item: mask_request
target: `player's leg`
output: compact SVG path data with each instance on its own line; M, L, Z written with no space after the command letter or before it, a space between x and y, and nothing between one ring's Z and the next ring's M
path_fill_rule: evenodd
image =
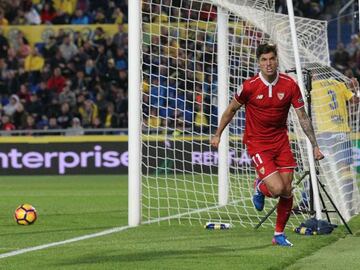
M283 172L282 173L280 169L280 173L277 171L265 178L263 180L268 189L274 196L278 196L279 200L277 208L277 216L275 229L274 236L272 242L274 245L289 246L293 245L286 237L284 233L284 229L289 218L291 213L293 198L291 191L291 185L293 173L291 172Z
M264 179L276 173L276 166L273 160L273 153L270 151L264 151L262 152L257 152L251 155L253 161L253 165L254 165L258 175L258 177L255 181L254 186L253 203L255 207L258 211L262 211L264 207L265 200L265 196L270 197L274 197L273 195L265 183Z
M275 234L283 234L287 222L290 216L293 204L293 195L291 189L291 184L293 177L293 172L280 172L280 173L284 186L283 192L280 196L279 201L277 208L277 216L275 230Z
M293 176L293 172L296 165L295 161L288 142L284 142L284 143L279 149L279 154L275 161L278 166L277 168L281 179L282 185L282 189L277 207L277 216L275 229L273 241L273 244L276 244L284 246L292 246L292 242L288 241L284 233L284 230L290 216L292 210L293 202L292 186Z
M293 198L291 190L291 185L293 177L293 172L289 169L281 170L280 168L280 172L275 172L264 179L263 181L266 185L271 193L279 197L279 201L277 207L277 214L275 230L274 235L272 242L275 245L288 246L292 246L292 243L285 237L284 230L291 213L293 202Z

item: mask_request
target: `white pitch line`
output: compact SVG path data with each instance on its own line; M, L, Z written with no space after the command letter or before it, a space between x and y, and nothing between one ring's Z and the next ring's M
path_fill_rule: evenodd
M122 227L118 227L96 233L73 238L67 240L41 245L22 249L13 251L6 253L0 254L0 259L2 259L8 257L16 256L22 254L30 252L35 251L46 249L52 247L71 243L88 239L106 235L122 231L133 227L129 226L124 226Z
M17 250L5 253L0 254L0 259L11 257L30 252L35 251L46 249L51 247L63 245L76 242L93 238L108 235L114 233L123 231L135 227L129 226L123 226L121 227L117 227L99 232L98 233L90 234L61 241L46 244L27 248ZM220 206L213 206L207 208L199 209L171 216L155 219L157 220L152 220L144 222L143 224L150 224L172 219L178 218L187 215L189 215L217 208Z

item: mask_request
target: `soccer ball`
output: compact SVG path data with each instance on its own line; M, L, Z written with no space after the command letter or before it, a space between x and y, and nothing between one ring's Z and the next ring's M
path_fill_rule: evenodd
M37 218L37 214L35 209L32 205L28 204L21 204L15 211L15 212L14 216L17 223L17 224L22 225L29 225L33 224L36 220Z

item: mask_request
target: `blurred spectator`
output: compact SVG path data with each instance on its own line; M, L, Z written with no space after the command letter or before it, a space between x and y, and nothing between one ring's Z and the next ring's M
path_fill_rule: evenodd
M54 55L47 61L50 62L51 70L53 70L57 67L64 69L66 66L66 62L61 53L60 49L57 49L55 55Z
M115 112L115 108L113 103L111 102L107 103L106 112L102 121L104 123L104 127L107 128L115 128L119 127L119 118L117 114Z
M106 114L107 106L108 102L105 98L103 89L96 92L95 104L96 103L98 107L99 117L100 119L104 119Z
M6 58L7 56L7 52L9 48L9 44L8 41L3 34L3 29L0 25L0 58Z
M122 48L118 48L116 49L115 62L116 67L118 70L122 70L125 71L127 74L128 62L128 61L126 53L124 49Z
M195 131L199 133L207 133L209 128L209 121L206 114L204 113L203 106L202 104L197 103L195 104L194 123L195 127Z
M89 19L87 15L85 14L84 13L82 9L76 9L75 13L72 18L71 20L71 24L79 25L88 24L89 24Z
M339 43L337 47L337 49L334 54L333 60L333 64L335 67L336 68L342 71L343 71L347 68L350 57L348 52L346 51L343 43Z
M85 81L88 83L93 83L95 81L97 74L97 72L95 68L95 64L93 60L92 59L88 59L85 64L85 73L84 71Z
M96 45L104 45L105 47L106 43L106 37L105 32L102 27L97 27L94 32L94 34L92 40Z
M69 15L72 15L75 9L77 0L52 0L53 3L56 10L59 10Z
M124 48L127 44L127 38L128 34L124 31L124 27L123 24L118 24L118 29L117 33L113 36L113 45L116 47L113 49Z
M59 25L68 24L69 20L69 16L68 13L67 13L62 10L58 9L57 11L56 9L56 13L54 17L51 22L55 25Z
M17 25L25 25L27 22L27 18L26 20L24 10L20 9L17 9L16 11L16 15L14 19L12 20L12 24Z
M201 20L210 21L215 21L217 16L216 12L217 13L215 5L205 3L205 4L202 5L202 8L200 12L200 18Z
M98 47L98 54L95 61L95 65L98 73L102 74L106 71L108 62L108 57L107 57L105 45L101 44Z
M123 24L124 22L125 16L123 12L122 12L120 8L115 8L111 16L111 18L110 22L112 23L119 24Z
M359 38L357 34L353 34L351 37L351 42L347 44L346 49L350 57L354 57L356 52L360 49Z
M49 79L47 82L47 89L51 91L53 91L58 94L62 92L65 85L66 79L62 75L61 69L58 67L56 67L53 72L53 74Z
M147 124L149 128L154 129L158 129L160 127L161 123L161 118L159 116L157 108L153 107L151 107L150 112L150 114L147 120Z
M30 3L30 5L28 7L24 8L24 16L26 20L26 24L32 25L36 25L41 24L41 18L39 14L36 9L32 6L32 3Z
M76 104L76 97L75 93L71 90L71 81L67 80L64 87L62 92L59 95L59 102L60 104L67 103L69 104L70 108L74 108Z
M127 70L122 70L124 69L120 70L119 70L118 74L118 78L119 86L124 89L128 89L128 74Z
M8 1L8 5L6 9L7 10L5 16L10 23L11 21L11 24L15 24L14 21L14 20L17 15L18 10L21 9L20 4L21 4L21 0L10 0L12 1ZM0 24L1 26L1 22Z
M16 95L17 95L21 103L24 104L30 101L30 94L28 88L26 84L22 84L21 83L20 88Z
M56 117L50 117L48 123L48 125L43 128L46 129L53 130L57 129L59 129L62 128L58 125Z
M47 105L45 106L44 110L46 112L44 112L49 118L52 117L57 117L60 113L60 105L56 96L50 95L49 96L43 95L41 99L42 101L45 100L47 101L42 103Z
M115 66L115 62L113 58L109 58L107 62L107 66L105 72L104 72L102 77L100 78L105 82L116 82L116 81L118 78L118 71Z
M76 9L80 9L85 12L85 11L89 10L90 6L90 0L77 0Z
M31 93L29 101L25 104L25 108L27 112L35 117L35 119L41 118L39 117L42 116L44 111L43 107L40 101L39 100L38 95L35 93Z
M95 24L102 24L106 23L106 17L104 13L103 9L100 8L95 11L95 14L93 22Z
M97 117L93 119L92 123L91 128L96 129L104 128L103 123L102 123L100 118L98 117Z
M57 118L57 122L60 127L64 129L68 128L71 124L71 121L73 117L72 113L71 113L69 104L65 102L65 103L62 104L61 107L60 113Z
M40 80L41 71L43 70L45 61L43 57L41 55L36 47L35 47L33 48L32 49L32 53L28 55L25 59L24 66L24 70L27 74L29 79L27 80L32 84L37 84Z
M84 134L84 130L82 126L81 125L80 119L78 117L74 117L72 120L71 128L70 126L66 131L66 136L75 136L82 135Z
M48 129L49 123L48 119L46 115L42 115L40 119L41 120L38 120L36 125L36 129L42 129L40 130Z
M117 93L115 101L116 107L116 112L118 113L119 119L119 127L120 127L124 128L128 126L128 98L127 93L123 88L119 88L119 90Z
M25 134L27 135L32 135L33 133L32 134L31 130L35 130L36 129L36 125L34 117L31 115L27 115L26 117L26 121L24 126L21 128L24 130L28 130L30 131Z
M14 130L16 129L15 125L13 123L12 124L8 115L3 115L1 118L1 129L5 131L9 131Z
M56 11L53 5L52 1L46 1L44 4L40 14L42 24L48 24L52 23L53 20L56 16Z
M53 57L57 52L58 48L57 46L55 37L51 35L46 40L42 49L42 53L45 59L49 59Z
M17 53L17 56L21 59L22 59L28 56L31 52L31 48L28 41L25 37L23 32L19 31L14 42L13 46Z
M19 107L20 105L20 101L18 96L16 95L12 95L10 98L9 103L4 106L3 109L4 113L10 117L14 115L16 111Z
M98 117L98 108L96 104L90 99L86 99L83 103L79 108L79 113L81 117L82 121L84 127L90 127L91 125L91 124L96 117Z
M31 54L28 55L25 59L24 68L25 72L35 72L35 71L39 72L43 69L44 65L44 59L39 52L36 46L32 50Z
M9 23L7 19L5 17L4 10L0 8L0 26L7 26Z
M72 88L75 92L79 93L81 91L85 91L90 83L85 79L85 75L83 70L78 70L75 77L72 82Z
M20 102L19 102L16 107L15 111L12 117L13 124L15 125L16 129L22 129L25 124L26 120L27 113L24 108L23 104Z
M66 35L64 38L63 42L60 46L59 49L62 55L62 56L65 60L67 63L76 53L77 55L78 50L77 46L71 41L71 39L70 35Z

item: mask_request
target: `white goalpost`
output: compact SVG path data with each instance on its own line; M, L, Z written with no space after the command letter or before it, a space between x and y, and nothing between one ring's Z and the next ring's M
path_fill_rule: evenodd
M255 52L258 45L263 42L277 43L281 72L296 67L297 74L302 74L301 69L309 67L322 80L337 80L356 92L355 86L350 88L350 80L328 67L330 62L327 40L326 22L304 18L291 18L274 12L274 1L257 0L133 0L129 2L129 196L129 226L135 226L143 223L156 222L202 224L210 221L230 223L234 226L254 227L268 210L273 207L277 200L267 198L264 212L257 212L251 202L255 172L242 142L245 121L243 108L239 111L222 136L219 150L212 149L209 143L210 137L214 132L220 117L237 89L245 79L258 73ZM339 143L335 154L325 145L321 146L330 158L320 165L318 177L330 187L330 193L346 220L359 213L360 203L355 170L351 163L342 161L343 156L354 154L346 147L358 138L359 107L352 105L348 107L345 121L349 124L342 131L348 137L348 144ZM291 111L289 117L289 135L298 166L295 179L299 179L305 172L310 171L315 182L316 172L311 150L297 120L295 113ZM323 134L322 126L317 124L324 116L344 113L331 108L333 99L312 102L312 114L317 135ZM295 204L307 208L309 176L294 189ZM318 199L317 186L314 182L316 218L321 218L321 206ZM299 213L292 215L289 224L295 226L308 217ZM274 217L270 217L262 226L274 226ZM302 77L293 77L298 80L305 94ZM336 215L332 215L333 222L338 222ZM320 103L326 104L319 112ZM334 133L340 130L329 130Z

